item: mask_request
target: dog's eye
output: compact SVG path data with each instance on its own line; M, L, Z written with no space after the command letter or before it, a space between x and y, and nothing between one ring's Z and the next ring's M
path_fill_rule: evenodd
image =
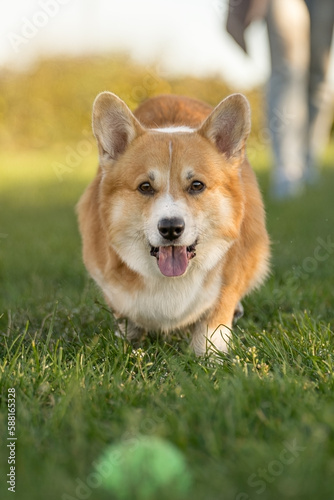
M154 190L149 182L143 182L138 186L138 190L143 194L147 195L151 195L154 194Z
M197 180L193 181L189 189L189 193L192 194L200 193L200 192L204 191L205 187L206 187L205 184L200 181L195 181Z

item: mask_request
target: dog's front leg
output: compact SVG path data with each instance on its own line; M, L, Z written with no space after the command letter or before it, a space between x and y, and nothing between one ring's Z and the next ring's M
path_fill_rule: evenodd
M226 352L228 347L229 338L231 333L231 326L221 324L217 326L213 327L208 326L205 322L201 322L197 323L193 331L192 338L190 346L194 351L196 355L200 356L206 354L213 354L218 351L221 352Z
M117 329L115 332L116 336L127 340L131 342L135 346L139 345L145 335L145 331L137 326L130 320L127 319L117 320Z
M197 355L204 355L205 353L226 352L228 348L229 341L231 337L232 322L242 316L243 310L241 303L239 301L240 296L234 288L230 287L225 289L219 302L208 317L206 322L200 322L195 325L191 342L191 346Z

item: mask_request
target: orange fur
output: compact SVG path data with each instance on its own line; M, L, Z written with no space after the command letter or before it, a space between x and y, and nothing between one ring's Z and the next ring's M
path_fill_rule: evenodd
M140 337L144 331L157 330L167 332L177 329L188 330L192 336L192 345L196 353L202 354L211 349L226 350L234 314L242 297L265 279L268 269L269 241L265 226L264 210L255 175L246 158L246 141L250 128L249 104L241 94L235 94L224 100L213 110L206 104L189 98L173 96L162 96L151 99L142 104L133 115L122 100L113 94L105 92L96 97L93 113L93 128L99 146L100 164L96 177L83 195L78 205L78 216L83 245L83 260L89 272L103 290L106 300L118 318L127 318L127 329L122 333L130 339ZM166 220L173 223L176 218L184 223L181 236L162 237L159 223ZM171 265L179 265L181 274L166 275ZM162 263L166 254L167 264Z

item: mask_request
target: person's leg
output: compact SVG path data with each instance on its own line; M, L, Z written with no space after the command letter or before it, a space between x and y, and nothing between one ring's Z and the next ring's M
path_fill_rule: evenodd
M306 159L307 118L308 114L307 103L307 90L309 55L309 13L303 0L271 0L267 16L267 22L272 68L269 84L268 99L268 124L272 138L274 161L274 168L272 178L272 185L273 195L278 198L282 198L296 194L302 185Z
M316 164L320 154L323 150L329 136L333 115L333 91L328 84L327 77L329 65L329 58L333 31L334 15L334 0L305 0L310 12L311 25L310 30L310 62L309 85L309 100L308 104L309 108L309 137L308 142L309 146L306 176L307 183L313 183L317 176Z

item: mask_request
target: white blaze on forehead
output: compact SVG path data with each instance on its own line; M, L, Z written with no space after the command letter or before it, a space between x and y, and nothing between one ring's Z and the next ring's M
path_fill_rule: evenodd
M167 178L167 188L166 190L169 195L170 189L170 181L172 164L172 160L173 146L172 141L169 141L169 162Z
M196 131L196 130L190 127L186 126L172 126L170 127L165 127L161 128L151 129L153 132L166 133L170 134L175 133L192 133Z

